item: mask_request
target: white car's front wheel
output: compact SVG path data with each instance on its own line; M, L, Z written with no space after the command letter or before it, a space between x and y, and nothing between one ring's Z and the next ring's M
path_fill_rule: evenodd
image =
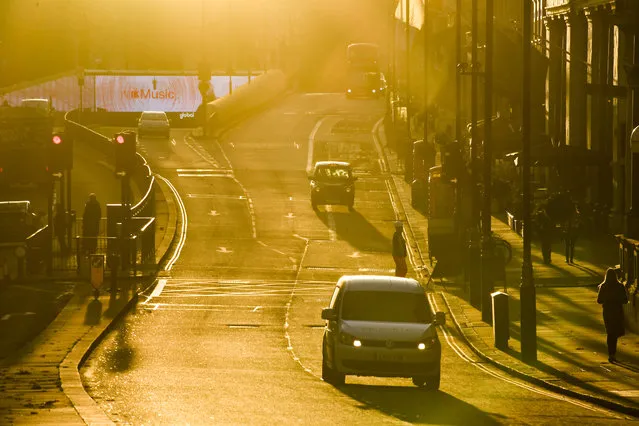
M341 386L345 384L345 374L339 372L332 368L328 366L326 354L324 349L323 353L322 364L322 379L326 382L334 386Z

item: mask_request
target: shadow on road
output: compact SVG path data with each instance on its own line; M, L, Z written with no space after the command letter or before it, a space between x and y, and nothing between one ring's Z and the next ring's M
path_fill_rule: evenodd
M335 230L340 239L347 241L353 247L361 251L391 253L391 240L379 232L377 228L356 211L349 212L333 211L332 215L334 222ZM315 210L318 217L330 228L332 224L329 221L329 212L322 210Z
M427 391L415 387L354 385L346 385L340 388L343 393L369 407L383 412L404 421L416 424L432 424L465 425L473 424L492 425L501 424L494 417L480 410L469 404L441 391Z

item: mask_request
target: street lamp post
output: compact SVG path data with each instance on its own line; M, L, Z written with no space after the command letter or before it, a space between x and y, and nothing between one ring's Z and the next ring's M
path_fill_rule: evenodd
M472 37L471 54L471 154L471 181L469 187L471 195L471 202L472 206L471 213L469 250L468 254L469 258L468 266L469 270L470 301L471 305L477 308L481 308L482 299L481 288L481 256L479 228L480 212L479 188L478 185L480 180L478 166L478 131L477 127L478 105L478 53L477 49L478 41L478 0L472 0L471 39Z
M531 64L532 20L531 0L523 0L523 56L522 139L522 198L523 238L523 259L520 292L521 330L521 347L522 359L526 362L534 362L537 358L536 325L536 295L534 286L531 253L531 191L530 168L531 120Z
M483 152L483 202L482 221L481 286L482 320L487 323L492 323L492 308L491 293L493 289L493 268L497 265L493 265L493 255L491 223L491 203L492 147L492 96L493 72L493 0L486 0L486 26L485 75L485 98Z
M411 121L410 123L411 98L410 75L411 60L410 47L410 0L405 0L406 26L405 25L406 49L406 119L406 134L407 132L406 143L404 169L404 178L406 182L411 183L413 179L412 154Z
M426 145L428 142L428 83L429 74L428 70L429 62L429 31L428 18L429 0L424 0L423 21L422 29L424 33L423 38L424 45L423 49L424 63L424 85L423 89L424 105L423 141Z

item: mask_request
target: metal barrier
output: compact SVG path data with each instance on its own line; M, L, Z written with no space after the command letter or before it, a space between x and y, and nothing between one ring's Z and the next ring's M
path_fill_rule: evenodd
M637 293L637 273L639 270L639 241L625 237L624 235L616 235L615 237L619 245L619 264L627 288L631 288L635 291L632 293Z

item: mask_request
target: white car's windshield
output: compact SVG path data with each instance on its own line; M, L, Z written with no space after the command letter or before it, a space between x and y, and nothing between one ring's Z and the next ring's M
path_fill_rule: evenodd
M142 115L142 119L144 120L159 121L166 121L167 119L165 115L160 113L146 113Z
M415 323L432 323L432 314L427 300L424 294L416 293L395 292L383 291L347 291L344 296L341 312L343 320L373 321L386 322Z

